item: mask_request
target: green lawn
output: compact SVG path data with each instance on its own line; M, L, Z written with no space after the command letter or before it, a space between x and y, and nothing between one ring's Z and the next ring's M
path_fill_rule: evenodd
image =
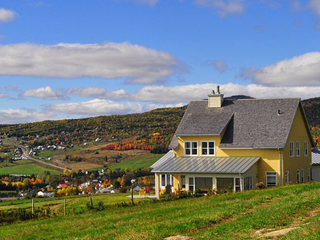
M30 174L28 175L34 174L36 175L40 173L45 171L49 171L52 174L60 174L59 172L49 169L39 166L35 164L29 163L31 164L20 164L13 166L5 167L1 167L0 170L0 175L9 174Z
M155 154L147 153L133 158L129 160L110 166L109 168L113 170L118 168L123 169L127 168L132 169L147 168L149 167L164 155L165 154Z
M70 214L65 217L61 216L38 220L27 221L0 227L1 239L43 239L44 235L38 233L45 233L45 239L162 239L166 237L180 235L190 236L194 239L258 239L256 231L262 229L276 230L294 225L302 227L279 239L320 239L320 231L319 227L320 221L319 211L320 207L320 183L312 183L285 187L228 194L155 203L148 201L136 206L122 207L109 205L104 211L87 211L81 214ZM68 200L68 206L72 205L72 200ZM110 198L119 196L109 194ZM121 199L112 200L116 202ZM308 225L303 224L310 221Z

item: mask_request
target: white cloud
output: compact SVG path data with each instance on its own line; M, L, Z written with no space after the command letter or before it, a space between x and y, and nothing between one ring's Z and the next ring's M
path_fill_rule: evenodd
M34 110L20 109L6 109L4 110L0 110L0 122L3 124L13 124L20 123L33 122L47 120L51 120L56 119L56 115L54 113L38 111Z
M252 78L256 83L269 85L274 86L320 86L320 52L310 52L290 59L286 59L272 65L268 66L262 68L257 70L252 68L248 70L247 68L242 72L241 77Z
M229 14L243 13L245 11L245 7L243 3L243 0L231 0L227 1L223 0L195 0L194 3L199 6L211 8L217 11L220 16L225 16Z
M132 100L149 102L174 104L179 103L187 103L192 100L201 100L206 98L211 91L216 89L217 84L211 83L207 83L205 84L200 84L177 86L172 87L164 86L145 87L130 96ZM319 97L320 87L309 86L301 87L273 87L255 84L243 85L232 83L220 85L221 92L226 96L241 95L245 95L257 98L301 98L303 99L315 97Z
M66 95L60 91L54 91L50 86L46 86L46 87L35 89L26 90L26 91L21 94L20 95L20 96L25 97L31 97L47 99L55 100L60 99L67 99Z
M177 63L176 59L170 54L136 45L128 43L104 43L100 44L68 44L46 45L22 44L0 45L0 75L48 77L73 78L88 77L113 78L126 78L129 82L146 84L162 80L174 73Z
M7 91L20 92L21 91L20 88L14 86L8 85L10 86L6 86L5 89Z
M68 92L69 94L76 95L83 97L105 98L117 99L121 99L123 100L128 98L129 94L123 89L118 90L110 92L103 88L89 87L85 87L87 88L82 88L70 89Z
M2 23L9 22L14 20L16 16L16 13L13 11L2 8L0 8L0 23Z
M61 103L49 105L47 107L48 111L58 113L66 114L70 115L91 116L105 115L114 114L120 114L137 113L142 112L143 108L141 104L135 103L123 103L100 99L89 100L91 101L81 102Z

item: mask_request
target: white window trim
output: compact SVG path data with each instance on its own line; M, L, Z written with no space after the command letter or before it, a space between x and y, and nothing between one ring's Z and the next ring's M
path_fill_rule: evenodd
M215 155L216 152L215 145L216 147L215 142L216 141L201 141L200 148L201 151L200 152L201 156L215 156L216 154ZM207 148L208 152L208 154L204 155L203 153L202 155L202 144L203 142L207 142L208 143L207 147L208 146ZM212 155L209 154L209 147L209 142L213 142L214 144L214 154Z
M198 141L185 141L184 144L184 156L198 156L199 152L199 146ZM192 154L192 143L197 143L197 154ZM187 155L186 152L186 143L190 143L190 155Z
M290 172L289 171L285 171L285 180L286 180L285 184L289 184L290 182Z
M173 178L173 174L165 174L161 174L160 182L160 186L163 188L169 185L173 186L173 180L174 182ZM166 176L165 177L165 183L163 187L162 175ZM169 179L169 183L171 184L168 184L167 180L167 176L169 175L170 176Z
M193 178L193 184L190 186L193 186L193 193L195 193L195 177L193 176L188 176L188 187L187 188L189 192L190 187L189 178Z
M308 156L308 141L304 141L304 156Z
M301 155L301 150L300 141L296 141L296 146L295 144L296 150L295 148L296 152L296 157L300 157Z
M268 188L267 177L267 173L275 173L276 181L276 185L275 186L279 185L278 184L278 175L276 171L266 171L265 174L265 179L266 185Z
M290 157L294 157L295 147L295 145L293 141L291 141L290 144L289 153Z
M301 183L305 183L304 173L304 169L301 169L300 171L300 175Z

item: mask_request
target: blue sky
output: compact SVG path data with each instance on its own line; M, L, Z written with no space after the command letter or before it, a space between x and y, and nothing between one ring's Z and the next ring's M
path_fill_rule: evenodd
M303 99L320 96L320 0L301 1L297 0L101 0L49 0L45 1L31 0L2 0L0 7L0 124L29 122L50 119L75 118L114 114L122 114L147 111L159 107L182 106L190 101L206 98L207 94L219 84L222 92L227 96L241 94L262 98L299 97Z

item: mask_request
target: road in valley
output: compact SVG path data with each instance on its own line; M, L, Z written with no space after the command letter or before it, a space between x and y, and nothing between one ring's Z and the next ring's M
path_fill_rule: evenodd
M21 148L23 153L22 152L22 157L26 159L28 159L38 163L42 165L45 165L51 168L53 168L60 171L64 171L64 168L59 166L53 165L55 164L48 163L32 157L29 155L28 150L25 146L17 144L13 142L9 141L5 139L3 139L3 142L17 147Z

